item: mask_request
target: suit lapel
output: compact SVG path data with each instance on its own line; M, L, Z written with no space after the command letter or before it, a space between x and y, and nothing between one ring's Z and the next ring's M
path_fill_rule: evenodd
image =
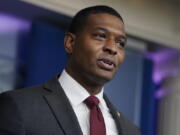
M125 131L126 133L126 131L124 127L123 126L123 122L120 114L115 108L109 100L105 94L104 93L104 98L109 109L110 109L110 113L111 113L113 118L114 118L118 131L119 135L126 135Z
M49 91L50 91L50 94L44 96L46 100L52 111L52 112L56 118L60 126L61 127L62 127L66 135L83 135L79 124L76 116L69 101L59 83L56 77L55 79L51 80L44 85L44 88Z

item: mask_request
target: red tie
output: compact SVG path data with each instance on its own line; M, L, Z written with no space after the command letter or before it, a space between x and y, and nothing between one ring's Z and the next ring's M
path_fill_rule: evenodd
M98 97L97 99L95 96L91 96L87 98L84 102L88 107L90 110L90 135L106 135L106 132L104 120L102 113L98 105L99 103Z

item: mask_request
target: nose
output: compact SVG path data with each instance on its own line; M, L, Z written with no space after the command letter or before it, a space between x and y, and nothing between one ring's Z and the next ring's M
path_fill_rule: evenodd
M113 39L110 39L106 40L106 41L104 45L103 50L103 51L107 52L112 55L116 55L117 53L117 47L114 40Z

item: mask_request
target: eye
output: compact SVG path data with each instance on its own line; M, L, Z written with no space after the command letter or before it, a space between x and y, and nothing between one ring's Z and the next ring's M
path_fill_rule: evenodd
M125 42L121 40L117 40L116 43L117 46L119 47L123 47L124 49L125 45Z
M92 35L94 36L93 37L96 39L101 41L106 39L106 34L104 33L96 33Z

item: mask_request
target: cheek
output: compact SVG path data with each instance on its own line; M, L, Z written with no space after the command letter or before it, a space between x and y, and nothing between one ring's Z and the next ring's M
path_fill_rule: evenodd
M92 66L92 58L94 57L91 53L91 51L87 48L81 47L76 48L79 50L77 51L76 52L76 56L75 54L74 59L76 59L77 66L78 64L80 67L80 64L82 68L85 68L90 69L88 68Z
M88 61L89 59L89 62L97 58L98 53L99 51L98 52L99 48L98 50L98 45L94 42L91 40L87 40L87 42L84 42L84 43L81 49L82 49L82 57L86 57L87 59Z
M125 52L123 51L118 54L120 55L117 55L117 58L119 66L123 63L125 56Z
M79 63L81 63L81 65L86 66L86 68L90 69L90 67L94 67L96 64L96 59L97 59L99 54L97 53L100 53L100 48L101 46L99 45L93 40L89 37L85 37L87 38L84 38L80 40L78 40L77 45L75 52L77 53L76 55L78 59Z

